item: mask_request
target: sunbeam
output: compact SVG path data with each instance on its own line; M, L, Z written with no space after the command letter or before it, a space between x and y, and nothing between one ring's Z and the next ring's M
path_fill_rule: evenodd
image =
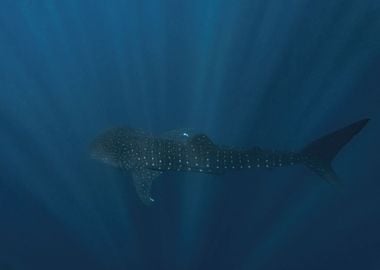
M374 0L303 1L249 0L208 0L180 1L171 0L57 1L3 0L0 4L0 117L1 127L0 178L0 269L307 269L380 269L378 254L380 238L377 228L380 224L378 170L380 98L378 71L380 67L380 3ZM134 137L136 141L115 148L123 159L108 160L108 156L97 158L120 169L104 166L94 160L92 142L102 131L116 127L144 135ZM325 152L337 153L336 136L331 144L317 142L305 148L312 141L361 119L372 118L366 128L341 151L332 164L338 176L334 176ZM123 151L129 147L140 154L143 143L136 138L152 142L153 147L134 159ZM156 156L166 155L166 171L154 163L142 163L137 160ZM339 190L319 178L341 181ZM256 170L236 171L234 162L240 162L241 168ZM225 153L224 168L220 168L220 153ZM301 166L284 167L292 164L296 157ZM174 163L171 150L179 155ZM149 198L154 198L154 203L146 207Z

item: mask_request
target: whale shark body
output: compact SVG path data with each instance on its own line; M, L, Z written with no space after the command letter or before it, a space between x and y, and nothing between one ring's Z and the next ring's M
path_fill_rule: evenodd
M155 200L151 197L151 189L153 180L163 173L168 171L205 173L219 175L229 171L248 169L283 167L302 163L324 179L332 183L338 183L338 178L331 166L332 161L343 146L347 144L355 134L359 133L370 119L363 119L312 142L299 152L287 151L277 151L267 150L256 147L241 150L217 145L205 134L191 134L185 131L173 131L161 136L154 136L141 131L125 127L111 128L96 138L90 147L91 157L109 165L131 172L138 196L144 204L149 205Z

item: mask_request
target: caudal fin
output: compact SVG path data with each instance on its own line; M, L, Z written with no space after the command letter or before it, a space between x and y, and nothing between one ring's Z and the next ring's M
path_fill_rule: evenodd
M312 142L303 149L301 153L304 155L304 162L307 167L319 175L324 179L329 182L334 183L338 183L338 178L331 165L331 163L342 148L357 134L362 130L367 123L368 123L369 119L363 119L352 124L348 126L326 135Z

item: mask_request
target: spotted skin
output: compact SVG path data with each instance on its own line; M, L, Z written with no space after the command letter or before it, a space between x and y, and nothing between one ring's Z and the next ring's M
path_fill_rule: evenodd
M108 131L97 138L91 146L91 153L92 157L110 165L126 170L132 171L133 177L137 192L142 200L147 204L153 200L150 196L150 192L152 180L164 172L170 171L183 172L193 172L213 174L222 174L228 171L259 168L269 168L287 166L299 163L302 159L300 155L294 152L280 152L266 151L259 148L255 148L248 150L240 150L217 146L205 134L199 134L189 137L184 140L156 137L127 128L116 128Z
M198 134L191 136L185 132L181 132L172 137L175 132L171 132L171 137L164 136L156 137L137 130L126 128L117 128L111 129L97 137L91 145L90 151L92 158L99 160L106 164L132 172L133 179L138 196L147 205L151 204L153 200L150 195L153 180L161 174L168 171L205 173L212 174L222 174L228 171L263 168L269 168L289 166L301 163L305 165L324 179L330 182L336 183L338 179L331 166L332 161L343 146L366 125L369 119L363 119L346 127L326 135L308 145L301 152L287 152L264 150L258 147L242 150L224 147L216 145L205 134Z

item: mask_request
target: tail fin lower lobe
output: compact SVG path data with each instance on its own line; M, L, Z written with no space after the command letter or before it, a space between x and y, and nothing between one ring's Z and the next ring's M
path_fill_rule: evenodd
M368 123L369 119L363 119L352 124L348 126L326 135L312 142L305 147L300 153L305 157L304 162L307 167L322 177L322 178L331 183L338 183L338 178L331 165L331 163L342 148L357 134L362 130L367 123Z

